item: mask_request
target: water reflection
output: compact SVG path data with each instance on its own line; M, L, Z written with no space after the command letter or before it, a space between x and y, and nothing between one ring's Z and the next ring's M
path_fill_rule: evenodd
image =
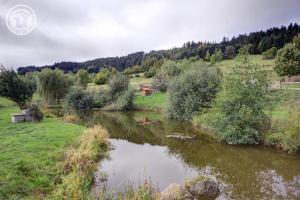
M87 115L89 117L84 120L87 125L100 124L104 126L109 132L113 139L111 140L116 149L111 152L111 160L103 162L100 168L108 174L108 186L122 191L124 181L130 180L135 184L147 177L151 177L152 183L156 184L162 189L169 184L174 182L183 184L186 179L196 176L198 174L207 174L216 178L222 186L222 194L218 199L300 199L300 159L299 155L291 156L279 153L273 150L260 147L240 147L221 144L204 137L188 123L180 123L165 119L162 115L154 113L137 112L121 113L111 113L100 112ZM198 135L197 139L192 141L182 141L165 137L167 134L178 133L194 135Z

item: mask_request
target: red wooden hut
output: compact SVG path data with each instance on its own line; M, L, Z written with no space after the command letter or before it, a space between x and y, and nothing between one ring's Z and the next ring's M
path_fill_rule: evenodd
M152 87L144 85L140 85L140 91L143 96L147 96L151 94L153 90Z

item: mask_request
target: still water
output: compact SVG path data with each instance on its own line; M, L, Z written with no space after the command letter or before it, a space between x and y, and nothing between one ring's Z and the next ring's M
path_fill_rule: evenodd
M124 190L124 186L129 183L137 186L146 180L150 180L155 186L161 190L171 183L184 184L185 181L198 175L204 174L213 177L220 183L222 192L218 199L300 199L300 155L288 155L269 148L248 146L232 146L219 143L216 142L197 130L190 124L167 120L161 114L142 112L115 113L98 112L90 115L88 119L85 119L87 125L99 124L105 127L111 135L111 142L114 147L110 154L110 159L100 162L97 174L104 173L108 176L106 182L108 188L118 191ZM192 135L197 135L196 139L184 141L172 138L167 138L166 135L177 133ZM96 174L96 187L104 183Z

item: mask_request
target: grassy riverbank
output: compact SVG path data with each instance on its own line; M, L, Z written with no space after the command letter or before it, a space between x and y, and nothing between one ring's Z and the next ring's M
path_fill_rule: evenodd
M59 179L60 163L61 163L60 158L65 148L75 140L75 138L82 134L84 127L78 125L63 123L57 119L49 118L40 123L26 123L12 124L10 120L10 115L19 111L18 107L9 107L0 109L0 163L0 199L11 199L15 198L28 199L37 199L45 197L54 187L54 186Z
M0 104L3 105L0 109L0 193L0 199L44 199L49 195L54 196L58 199L65 199L63 190L71 194L70 190L81 192L89 188L87 187L91 182L91 175L95 161L101 158L106 153L106 141L103 140L108 136L106 132L98 127L97 130L86 129L82 126L64 122L55 118L45 118L42 122L36 123L23 123L11 124L10 114L19 112L19 108L5 98L0 98ZM75 175L77 179L84 177L85 181L85 185L81 187L70 183L70 174ZM79 161L84 165L86 170L80 174L75 173L74 169L80 166ZM63 187L66 183L68 183L67 187ZM78 136L81 136L79 141ZM82 157L86 158L83 161Z

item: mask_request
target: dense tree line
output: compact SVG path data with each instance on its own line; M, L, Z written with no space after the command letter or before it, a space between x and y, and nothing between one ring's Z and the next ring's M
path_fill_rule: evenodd
M167 50L150 51L149 53L139 52L133 53L126 56L116 57L101 58L84 62L63 62L52 65L40 67L32 66L18 68L18 73L23 74L34 71L40 71L44 68L57 69L62 69L65 73L70 72L76 72L80 69L84 68L90 73L96 73L103 68L115 68L119 71L122 71L129 67L137 66L138 65L143 67L147 70L159 60L163 59L178 60L194 57L198 59L205 59L208 55L212 55L219 49L222 51L224 59L232 59L243 45L250 45L250 54L260 54L273 47L280 49L286 44L291 42L294 37L300 32L300 25L291 23L289 26L283 26L279 28L275 27L264 31L253 32L248 34L242 34L236 37L229 39L225 37L223 39L220 43L212 42L194 42L194 41L185 43L181 48L174 48Z

